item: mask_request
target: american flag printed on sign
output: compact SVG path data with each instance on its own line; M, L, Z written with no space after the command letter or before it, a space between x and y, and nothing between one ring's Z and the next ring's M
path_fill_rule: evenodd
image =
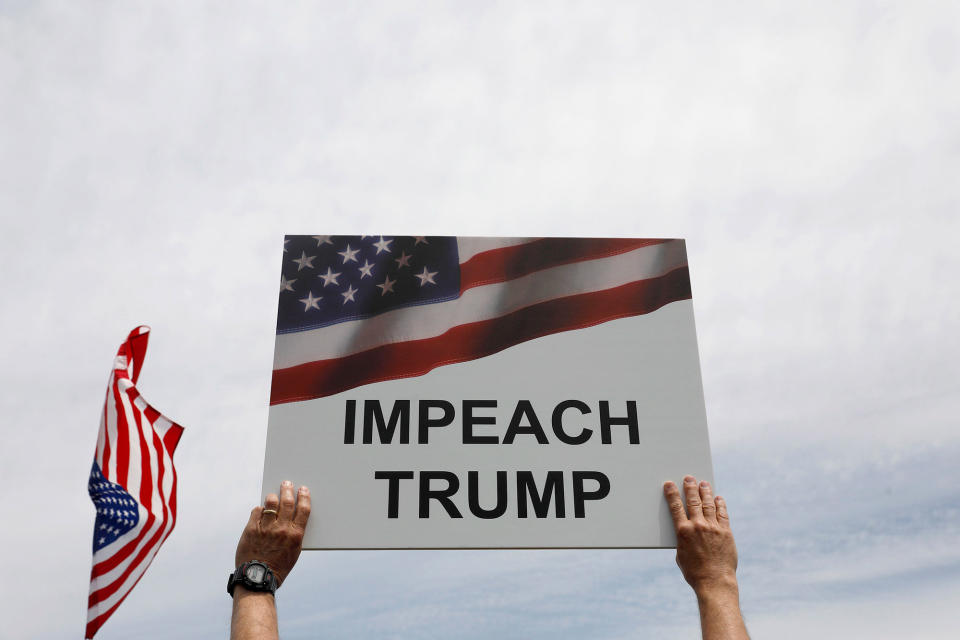
M373 382L424 375L436 367L484 357L528 340L555 333L584 328L619 318L649 313L669 303L692 297L684 240L585 238L513 238L382 236L287 236L284 241L271 405L324 397Z
M92 638L123 601L142 576L175 524L177 479L172 458L183 429L150 406L141 396L136 385L143 364L150 328L142 326L132 331L117 353L107 389L95 455L88 483L88 491L96 509L93 542L93 557L85 638Z

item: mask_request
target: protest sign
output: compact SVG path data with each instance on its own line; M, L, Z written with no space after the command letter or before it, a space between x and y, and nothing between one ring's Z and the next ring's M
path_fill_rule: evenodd
M712 474L685 246L682 240L567 238L495 238L371 236L288 236L285 240L263 486L265 495L286 479L311 487L313 513L305 537L304 548L465 548L670 547L676 542L661 492L662 481L689 474L712 480Z

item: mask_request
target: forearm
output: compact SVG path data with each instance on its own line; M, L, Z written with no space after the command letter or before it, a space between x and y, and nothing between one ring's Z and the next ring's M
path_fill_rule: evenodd
M743 621L739 605L739 592L736 579L732 578L727 581L702 587L696 590L700 615L703 640L749 640L749 636Z
M231 628L231 640L278 640L278 624L274 596L268 593L256 592L249 591L238 585L234 592Z

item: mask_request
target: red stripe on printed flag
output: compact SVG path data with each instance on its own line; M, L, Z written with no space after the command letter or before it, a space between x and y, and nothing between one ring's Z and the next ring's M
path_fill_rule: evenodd
M650 313L671 302L691 298L688 267L680 267L658 277L634 282L604 290L556 298L520 309L493 319L458 325L436 337L388 344L340 358L317 361L273 371L271 404L299 401L327 396L362 385L388 380L423 375L437 367L484 357L525 341L560 332L592 326L619 318Z
M546 238L526 243L487 251L476 255L460 265L461 293L473 287L511 280L542 270L581 261L599 259L631 251L647 246L666 243L668 239Z

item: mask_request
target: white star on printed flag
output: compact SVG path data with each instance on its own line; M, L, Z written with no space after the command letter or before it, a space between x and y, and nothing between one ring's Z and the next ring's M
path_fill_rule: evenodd
M302 254L300 259L294 259L292 260L298 264L298 271L299 271L305 268L314 268L312 262L317 256L307 256L302 250Z
M419 245L420 243L429 244L425 237L421 236L415 236L415 246Z
M281 276L280 292L285 291L294 291L293 287L291 286L297 279L292 279L288 280Z
M343 256L343 263L345 264L352 261L357 261L355 255L361 250L357 249L351 250L349 243L346 247L345 251L339 252L337 254Z
M376 256L383 251L387 251L389 254L389 246L392 240L384 240L383 236L380 236L380 241L372 244L377 248Z
M420 285L421 287L427 284L436 284L433 278L439 272L429 272L426 266L424 266L423 271L419 274L414 274L420 281Z
M412 256L408 255L404 252L402 252L400 257L394 260L398 263L398 268L403 268L401 267L409 266L409 261Z
M377 287L382 289L381 294L382 296L389 292L393 292L393 287L396 282L395 280L391 280L388 274L385 278L384 283L376 285Z
M364 266L359 266L358 268L361 274L361 280L366 277L372 277L372 269L374 265L370 264L368 260L365 260Z
M349 285L347 290L341 294L344 298L343 304L345 304L349 301L355 301L354 296L359 290L353 289L352 285Z
M305 312L312 308L319 310L319 303L322 299L322 296L316 297L315 299L312 295L312 292L308 291L308 296L299 300L305 305L304 313Z
M332 268L328 267L326 274L318 274L319 278L323 279L324 283L324 287L328 286L331 282L335 285L338 285L337 278L342 274L339 272L332 272Z
M317 236L316 235L311 237L317 241L318 248L324 244L333 244L332 240L330 240L331 236L327 235Z

